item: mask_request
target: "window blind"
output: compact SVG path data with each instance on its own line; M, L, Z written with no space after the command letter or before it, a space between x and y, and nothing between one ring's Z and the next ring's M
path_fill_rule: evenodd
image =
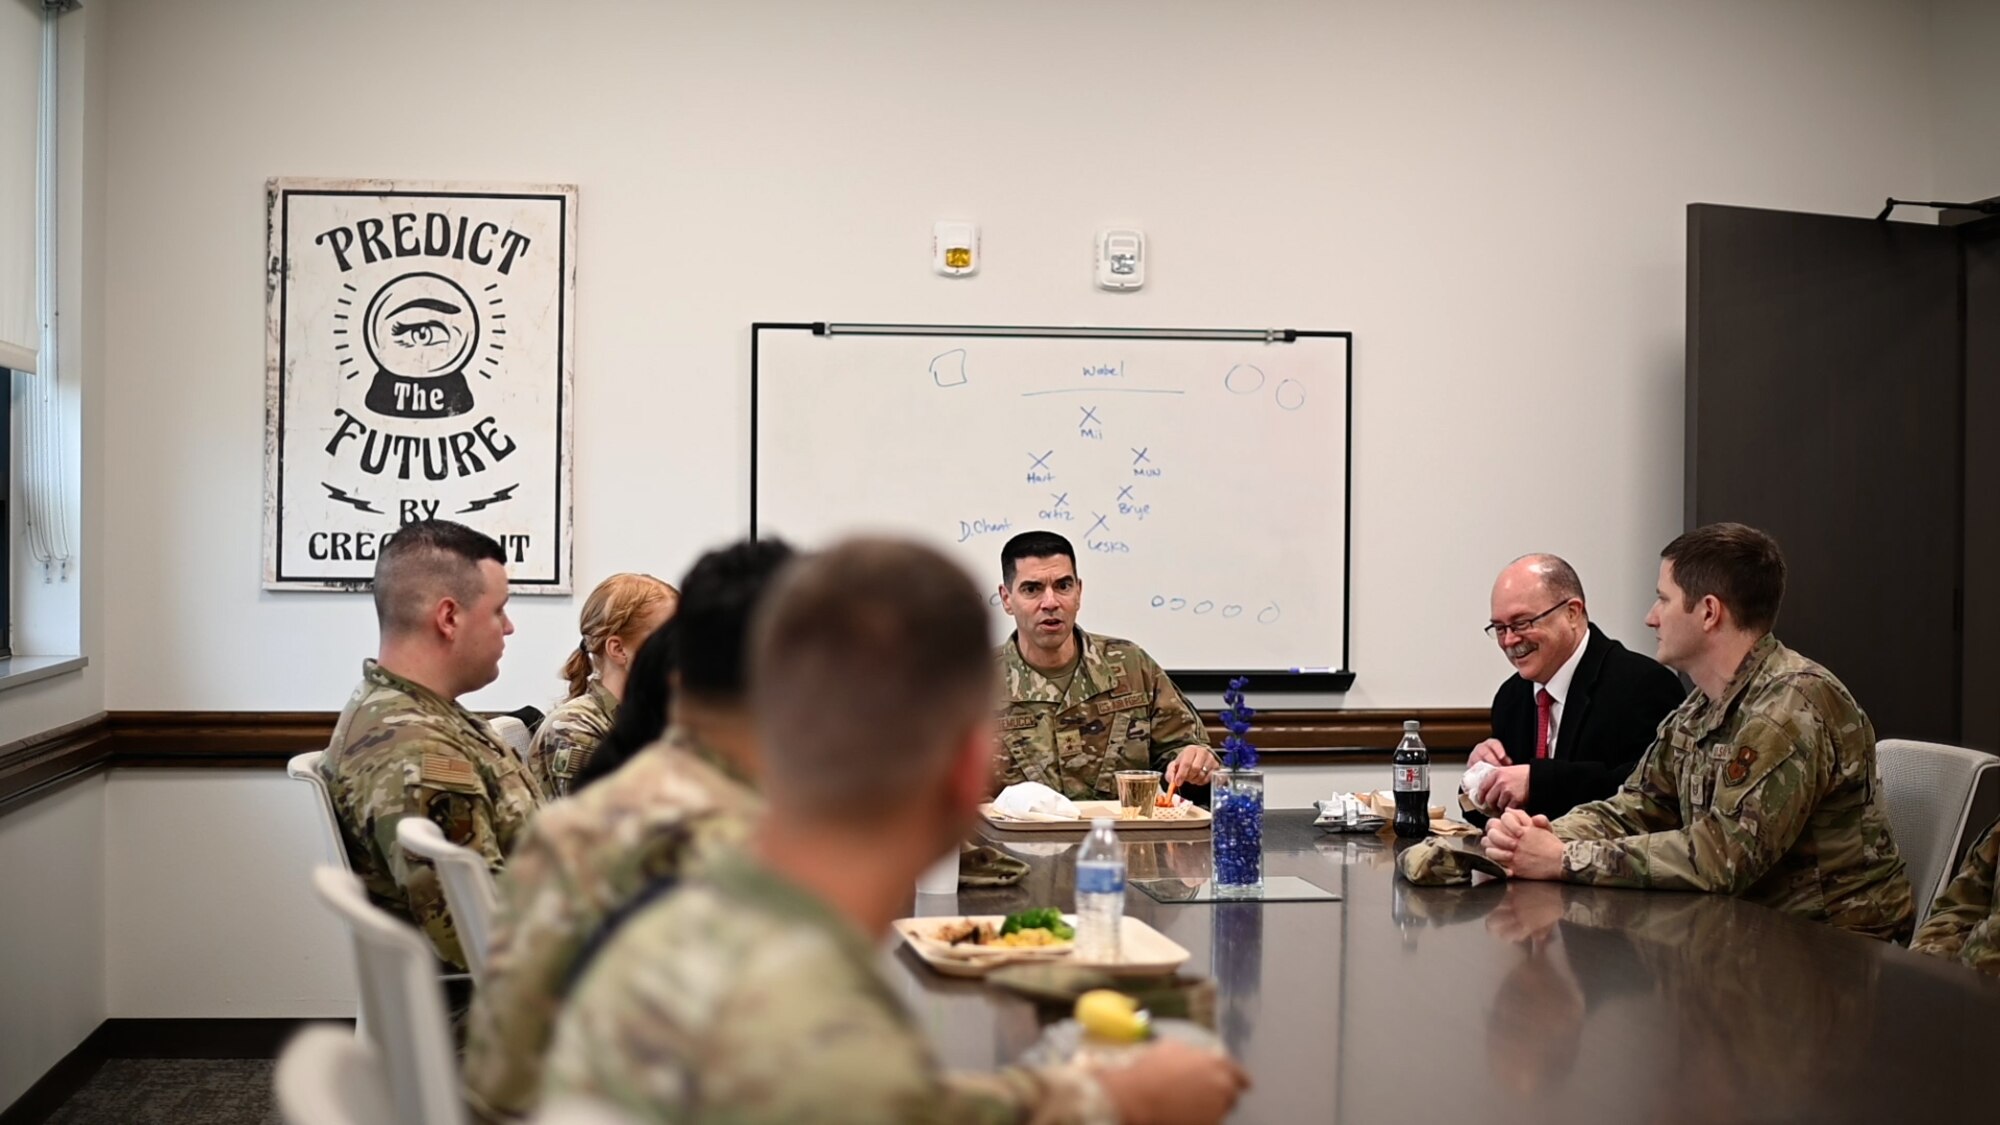
M36 188L43 29L41 0L0 0L0 366L34 372L40 336L36 297Z

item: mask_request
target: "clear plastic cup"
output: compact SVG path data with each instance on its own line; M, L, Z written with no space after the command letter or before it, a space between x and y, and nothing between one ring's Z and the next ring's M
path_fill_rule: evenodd
M1126 770L1117 772L1115 776L1122 819L1151 818L1160 790L1161 772L1151 770Z

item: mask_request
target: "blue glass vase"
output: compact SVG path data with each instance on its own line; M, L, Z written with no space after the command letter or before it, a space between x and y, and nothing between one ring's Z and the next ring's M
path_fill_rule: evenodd
M1225 769L1214 771L1212 778L1212 829L1216 891L1218 895L1258 893L1263 888L1262 836L1265 802L1265 779L1261 769Z

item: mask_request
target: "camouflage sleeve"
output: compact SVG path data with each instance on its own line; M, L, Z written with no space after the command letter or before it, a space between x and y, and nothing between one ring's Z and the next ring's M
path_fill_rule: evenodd
M1754 884L1790 849L1806 825L1832 771L1830 744L1825 738L1809 737L1772 717L1761 715L1747 719L1735 738L1732 759L1713 774L1713 795L1683 794L1692 813L1681 827L1614 838L1571 838L1564 848L1563 877L1570 881L1600 885L1739 894ZM1802 708L1796 714L1809 717L1812 712Z
M553 796L568 796L572 782L602 740L601 734L593 724L573 713L559 710L547 718L536 733L529 754L529 768L544 793Z
M390 858L390 875L406 895L412 919L424 930L443 957L462 967L464 963L437 873L429 862L404 851L397 840L397 825L406 816L421 816L437 824L446 840L481 855L495 871L502 865L503 857L491 801L475 767L456 747L441 739L423 739L408 747L402 758L400 793L386 792L391 783L386 776L373 804L372 828L382 855Z
M1564 841L1604 840L1638 835L1671 828L1680 825L1679 798L1670 760L1670 741L1663 735L1656 738L1620 789L1607 798L1581 805L1551 822L1552 831Z
M1978 844L1971 850L1952 881L1937 898L1928 917L1911 942L1910 948L1917 952L1951 958L1960 956L1970 934L1983 924L2000 932L2000 913L1995 910L1996 867L2000 865L2000 820L1995 820Z
M586 935L578 934L576 925L564 924L576 914L580 894L554 846L533 823L521 836L496 884L499 894L485 979L476 992L468 1020L463 1073L468 1102L489 1119L504 1115L522 1116L533 1109L540 1084L541 1066L570 964Z
M1152 768L1162 770L1176 757L1179 751L1190 745L1209 746L1207 733L1196 709L1160 666L1148 654L1138 653L1139 658L1144 662L1145 674L1151 682L1151 748Z

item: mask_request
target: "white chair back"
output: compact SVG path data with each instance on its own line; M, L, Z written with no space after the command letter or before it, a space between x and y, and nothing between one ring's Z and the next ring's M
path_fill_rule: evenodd
M313 790L324 834L324 841L328 851L328 861L351 871L351 863L332 797L319 768L326 753L322 750L298 754L287 761L287 774L293 779L307 783Z
M490 938L497 906L497 893L491 872L482 856L445 840L439 827L429 820L408 816L397 823L398 841L403 848L430 861L436 868L459 941L475 986L483 985Z
M511 748L523 765L528 764L532 741L532 733L525 722L512 715L500 715L489 720L489 724L501 742Z
M275 1069L274 1091L284 1125L375 1125L396 1120L386 1072L375 1044L345 1028L325 1023L305 1027L285 1046Z
M1980 789L2000 781L2000 757L1964 747L1889 738L1876 745L1886 805L1897 847L1906 864L1916 906L1916 922L1920 927L1937 895L1950 880L1967 843L1966 833L1983 825L1967 825Z
M436 973L436 959L429 941L412 927L372 905L354 874L325 866L314 871L314 885L321 899L348 924L354 942L365 1031L356 1036L370 1045L383 1068L394 1113L385 1119L398 1125L466 1125L467 1113L461 1094L444 994Z

